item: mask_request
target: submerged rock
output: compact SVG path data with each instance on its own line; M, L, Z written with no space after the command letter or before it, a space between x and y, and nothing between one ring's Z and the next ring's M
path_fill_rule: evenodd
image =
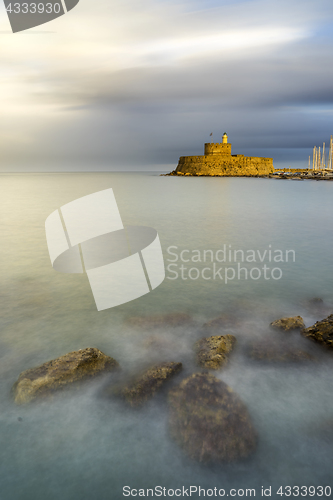
M310 299L307 301L310 306L313 306L324 305L324 302L322 298L315 297L311 299Z
M202 339L198 341L195 345L197 361L199 365L205 368L212 369L218 369L227 364L228 363L229 355L233 348L236 342L236 337L229 335L221 336L214 336Z
M317 322L312 326L308 328L302 330L301 333L304 337L309 338L323 345L328 348L333 348L333 313L325 319Z
M209 321L202 326L206 330L218 330L224 328L228 328L239 325L239 320L235 315L227 313L225 313L220 316L214 319Z
M121 394L132 407L140 406L153 397L158 390L172 377L182 370L182 363L170 362L164 362L149 369L129 386L122 390Z
M65 355L51 361L45 363L38 367L26 370L20 374L18 379L13 388L14 397L17 404L23 404L31 401L38 397L45 396L70 384L90 378L102 373L108 372L113 370L119 366L118 362L114 359L106 355L96 348L87 348L82 350L70 352Z
M276 329L281 329L285 331L288 331L297 329L301 329L305 328L305 325L302 317L300 316L296 316L294 317L283 318L273 321L270 325L270 326Z
M169 314L160 315L144 316L138 316L129 318L125 321L127 325L141 328L150 329L162 327L166 326L173 327L183 326L191 323L192 319L190 315L186 313L171 313Z
M223 382L209 374L197 373L183 380L179 386L171 390L169 394L170 412L170 418L169 422L171 435L191 458L205 462L232 461L248 457L256 449L257 436L246 407L237 394Z
M312 361L316 359L316 358L307 352L303 350L296 348L286 344L281 344L273 343L270 341L260 341L251 344L249 351L249 357L253 359L258 360L269 362L287 363L298 362Z
M333 436L333 419L332 417L330 418L326 418L318 419L317 421L312 423L312 425L308 427L307 431L308 435L313 436L324 439L326 441L330 440L328 441L332 444Z
M145 348L149 349L158 350L168 349L172 349L174 345L172 341L163 337L154 334L149 336L144 340L142 344Z
M332 310L332 306L329 304L325 303L323 299L318 297L313 297L315 298L308 299L302 302L302 305L310 314L315 315L322 318L331 314Z

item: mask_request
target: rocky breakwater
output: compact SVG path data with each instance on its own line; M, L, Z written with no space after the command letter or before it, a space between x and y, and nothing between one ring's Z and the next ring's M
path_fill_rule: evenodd
M18 379L13 388L14 399L17 404L22 404L30 402L37 398L46 396L65 387L113 370L119 367L118 361L106 355L96 348L84 348L86 349L70 352L58 358L47 362L38 367L26 370L20 374Z
M169 403L170 407L169 426L171 435L190 457L201 462L230 462L248 457L255 450L257 442L257 435L246 407L237 394L223 382L219 380L212 375L204 373L195 373L182 381L178 387L172 389L169 394Z
M281 171L275 171L268 176L271 178L279 179L298 180L314 180L318 181L319 180L333 180L333 172L330 170L323 170L303 169L299 170L293 169L284 169Z

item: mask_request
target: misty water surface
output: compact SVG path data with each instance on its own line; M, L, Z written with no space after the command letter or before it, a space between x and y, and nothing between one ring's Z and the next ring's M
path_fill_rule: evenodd
M290 334L289 343L314 355L318 361L297 365L264 364L248 359L247 344L259 339L281 340L282 333L270 331L269 322L283 316L302 315L307 327L331 313L333 302L332 275L333 241L332 235L333 183L328 182L233 178L178 178L139 173L1 175L1 245L0 412L1 500L61 500L122 499L122 487L151 488L157 485L173 488L195 485L205 488L256 488L258 497L262 485L273 485L273 492L281 485L332 485L333 433L333 359L329 354L297 333ZM116 308L97 312L86 275L57 274L51 267L45 240L44 223L47 216L61 205L80 197L109 187L113 188L124 224L151 226L158 230L167 267L173 259L168 248L179 256L179 252L210 249L215 252L223 247L264 252L266 248L295 251L295 260L273 264L282 269L282 279L234 279L226 283L219 279L169 279L176 276L167 270L164 283L150 294ZM166 390L140 410L127 409L117 398L105 397L105 387L160 361L182 361L185 368L173 385L198 369L194 362L193 343L203 336L201 325L227 312L238 320L224 331L237 337L238 345L228 367L214 374L233 388L247 405L259 436L258 450L250 459L231 465L203 465L190 460L168 436ZM10 390L20 372L71 351L94 346L120 361L122 371L88 383L79 391L65 393L39 403L18 407L13 402ZM184 311L194 319L187 327L139 330L126 325L126 319L138 315L164 314ZM308 299L321 297L325 303L321 310L309 306ZM182 265L200 269L212 263L191 263ZM263 263L246 264L261 268Z

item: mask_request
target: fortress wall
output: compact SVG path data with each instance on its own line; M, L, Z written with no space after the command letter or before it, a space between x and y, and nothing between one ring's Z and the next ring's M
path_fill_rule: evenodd
M273 158L251 157L246 157L242 155L227 156L223 155L205 155L201 156L192 156L180 157L176 172L192 175L223 176L250 176L267 175L274 172L273 162Z

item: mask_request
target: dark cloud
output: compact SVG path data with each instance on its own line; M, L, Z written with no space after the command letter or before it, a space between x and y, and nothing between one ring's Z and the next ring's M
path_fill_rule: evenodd
M243 49L213 50L195 55L186 53L192 46L175 38L182 52L178 54L170 41L151 46L138 45L136 60L126 48L127 66L115 68L112 62L79 67L59 64L27 71L22 78L31 100L55 111L46 112L41 125L35 120L36 131L11 154L13 162L19 163L24 157L26 164L53 165L48 168L70 168L70 164L83 168L139 168L163 164L176 165L179 155L202 154L203 143L209 140L209 133L213 131L215 140L219 140L223 132L227 130L235 152L268 156L273 156L276 163L306 161L313 145L328 141L333 129L333 94L332 35L328 27L333 18L323 12L330 4L325 0L319 1L316 8L309 2L255 2L250 1L237 3L224 2L226 9L222 16L214 1L201 12L205 24L213 11L220 16L222 34L225 19L229 21L229 26L244 30L244 36L249 33L249 48L243 39ZM286 42L252 46L252 33L245 30L250 26L267 27L273 21L287 29ZM188 1L185 10L192 10L197 17L200 2ZM293 23L301 33L288 40L288 31ZM190 22L188 17L184 36L188 34ZM189 40L193 41L193 25ZM167 30L161 21L163 34ZM203 33L198 29L199 40ZM214 28L218 24L215 15ZM287 7L284 16L282 7ZM263 5L270 6L260 10Z

